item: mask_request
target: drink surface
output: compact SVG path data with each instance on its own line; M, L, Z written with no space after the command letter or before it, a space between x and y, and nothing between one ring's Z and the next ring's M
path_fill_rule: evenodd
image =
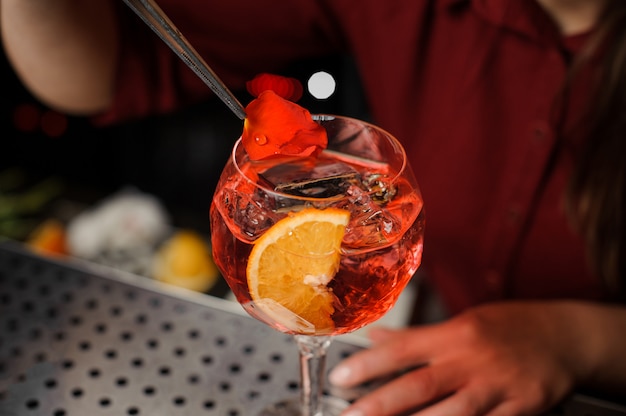
M252 316L283 332L332 335L351 332L378 319L392 307L421 262L424 224L421 196L415 185L406 177L397 175L386 163L368 161L326 150L318 158L300 158L286 162L281 159L258 162L243 161L238 169L229 162L222 175L211 208L211 228L214 259L237 299ZM348 210L350 215L341 246L341 258L339 268L327 285L333 297L332 328L297 328L286 326L264 313L253 303L246 273L248 259L255 241L267 230L291 211L298 211L311 205L321 209L332 207Z

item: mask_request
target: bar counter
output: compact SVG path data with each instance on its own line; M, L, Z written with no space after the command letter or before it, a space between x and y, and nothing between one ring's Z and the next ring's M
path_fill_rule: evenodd
M162 285L146 278L83 262L50 259L38 256L16 242L1 242L0 247L0 416L199 415L243 416L257 414L270 403L299 395L297 348L291 337L277 332L246 315L238 304L225 300ZM584 395L575 395L549 414L573 416L626 416L626 407ZM353 336L337 338L331 345L328 358L329 368L340 360L363 347ZM348 391L332 390L333 395L352 400L374 385Z

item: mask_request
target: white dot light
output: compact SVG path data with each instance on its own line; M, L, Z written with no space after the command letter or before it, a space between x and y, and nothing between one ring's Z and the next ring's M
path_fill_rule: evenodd
M309 79L307 86L310 94L318 99L326 99L330 97L335 91L336 83L334 78L329 73L322 71L314 73Z

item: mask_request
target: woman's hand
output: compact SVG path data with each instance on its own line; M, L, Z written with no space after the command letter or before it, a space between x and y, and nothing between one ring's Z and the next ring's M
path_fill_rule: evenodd
M366 381L404 371L401 375L359 400L343 414L353 416L382 416L415 412L421 416L450 415L468 416L481 415L497 416L534 415L553 407L567 395L575 385L592 377L601 364L597 359L598 354L611 351L603 345L607 338L603 336L594 337L594 328L601 331L605 328L588 315L596 313L598 319L609 314L600 307L570 302L510 302L477 307L441 324L402 330L373 329L369 334L374 346L350 357L336 367L330 375L331 383L343 387L354 386ZM620 310L619 323L623 324L624 313Z

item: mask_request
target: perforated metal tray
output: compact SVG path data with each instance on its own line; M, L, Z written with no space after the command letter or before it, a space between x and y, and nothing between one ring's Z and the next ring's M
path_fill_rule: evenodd
M146 279L98 268L70 266L32 256L17 246L0 244L0 415L56 416L137 415L252 415L280 398L297 397L299 387L297 349L290 337L279 333L239 312L240 306L224 300L163 287ZM360 347L336 340L329 351L329 365ZM347 395L359 394L354 392L340 392Z
M268 405L278 400L297 396L299 387L297 349L291 337L278 333L244 314L237 303L162 286L145 278L84 264L70 264L40 258L14 243L0 243L0 416L191 415L219 415L232 416L255 415ZM558 414L594 416L599 415L626 415L622 408L584 397L578 397L565 404ZM348 338L334 340L329 352L329 367L362 347ZM333 390L332 394L350 400L370 389L372 385L357 390L345 391Z

